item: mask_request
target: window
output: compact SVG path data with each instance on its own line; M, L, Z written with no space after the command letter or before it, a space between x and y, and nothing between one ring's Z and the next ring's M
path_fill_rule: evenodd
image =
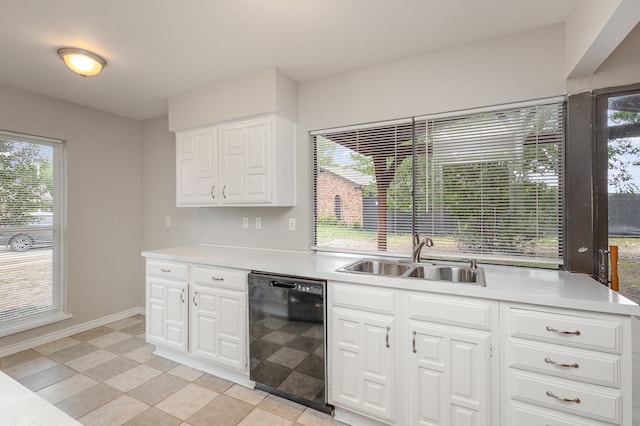
M0 335L6 335L69 317L64 312L64 284L62 266L62 229L63 189L62 144L56 141L0 132Z
M315 158L315 232L314 241L316 250L334 250L365 253L408 255L412 249L412 236L416 231L435 240L435 248L423 251L424 257L452 259L471 256L495 263L547 265L555 268L562 263L562 175L564 132L564 103L553 101L436 117L427 117L317 132L313 134ZM350 197L343 196L341 206L343 217L326 216L321 204L324 198L337 192L338 186L351 189Z

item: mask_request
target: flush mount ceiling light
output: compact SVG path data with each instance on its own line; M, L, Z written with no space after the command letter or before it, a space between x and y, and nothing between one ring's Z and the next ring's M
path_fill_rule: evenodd
M93 76L98 74L106 65L106 60L98 55L86 50L75 48L61 48L57 50L59 56L72 71L82 76Z

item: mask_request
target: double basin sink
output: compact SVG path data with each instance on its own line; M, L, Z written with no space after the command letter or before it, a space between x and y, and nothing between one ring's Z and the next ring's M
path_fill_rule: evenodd
M480 286L486 286L484 275L482 268L476 267L455 266L438 264L410 263L406 261L400 261L373 259L361 259L359 260L337 270L336 271L360 274L371 275L420 279L472 284Z

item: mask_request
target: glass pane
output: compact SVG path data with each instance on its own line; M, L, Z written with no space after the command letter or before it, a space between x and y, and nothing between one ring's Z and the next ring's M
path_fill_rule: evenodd
M59 309L59 291L54 286L53 246L54 238L54 150L51 146L4 139L0 139L0 324Z
M609 98L608 117L608 181L609 245L618 247L618 258L619 292L640 304L640 93Z

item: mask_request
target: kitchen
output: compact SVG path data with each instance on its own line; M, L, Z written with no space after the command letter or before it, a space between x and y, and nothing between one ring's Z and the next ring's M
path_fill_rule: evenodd
M67 229L67 309L74 315L73 319L1 338L1 348L23 348L26 342L45 343L37 339L126 312L137 313L145 304L143 251L207 242L224 245L306 251L311 244L309 225L310 145L306 143L309 131L430 113L460 110L558 96L601 88L637 84L638 65L634 52L638 42L638 30L632 31L625 41L610 47L611 54L601 58L601 65L586 76L566 77L565 64L577 64L579 55L590 50L583 46L572 48L562 23L515 34L406 58L297 84L299 121L296 134L296 208L177 208L175 200L175 135L169 130L172 117L165 114L134 119L107 113L37 94L39 87L17 89L9 80L0 89L2 94L0 128L14 132L60 138L67 141L68 194ZM240 93L233 101L219 108L217 121L256 115L259 97L251 93ZM243 81L241 76L231 76L215 86L203 80L201 86L226 90ZM253 82L277 73L272 70L245 72L244 77ZM297 219L297 232L287 231L291 217ZM243 230L241 219L244 215L250 218L250 228ZM261 229L255 229L255 217L261 217ZM615 14L629 16L623 7ZM116 69L116 63L110 63L105 70ZM84 85L94 84L88 79L78 81ZM170 227L165 226L165 217L170 217Z

